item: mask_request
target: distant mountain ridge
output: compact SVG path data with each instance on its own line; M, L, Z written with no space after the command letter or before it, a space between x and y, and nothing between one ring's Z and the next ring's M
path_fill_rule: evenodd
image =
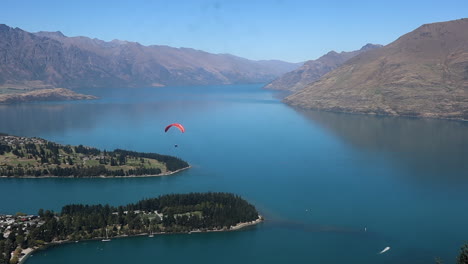
M85 37L67 37L60 32L45 32L31 33L4 25L0 25L0 87L52 88L57 87L71 88L90 87L131 87L185 85L231 84L240 83L258 83L270 81L283 73L297 68L301 64L278 61L254 61L227 54L214 54L188 48L174 48L166 46L144 46L138 43L118 40L114 40L109 42Z
M332 50L328 53L315 60L310 60L304 63L304 65L297 69L287 73L272 81L263 88L267 89L293 91L299 91L311 83L317 80L322 76L338 67L351 58L363 52L381 47L383 46L369 43L364 46L359 50L348 52L342 52L338 53Z
M468 18L457 20L423 25L415 30L402 36L395 41L381 48L366 52L352 58L341 66L305 88L288 97L284 101L292 105L305 108L344 112L392 115L419 116L424 117L447 118L468 120Z

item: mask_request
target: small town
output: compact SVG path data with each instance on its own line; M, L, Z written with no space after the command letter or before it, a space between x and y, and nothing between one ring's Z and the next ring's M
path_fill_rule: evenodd
M41 220L39 216L35 215L27 215L22 213L18 213L15 215L0 215L0 232L3 236L3 238L8 238L13 228L17 228L23 230L26 236L29 232L30 227L38 227L45 223L45 221Z
M0 214L0 245L3 245L3 249L1 254L5 256L5 253L11 264L12 263L19 263L24 259L26 255L30 253L33 249L26 246L27 242L27 238L30 234L30 231L42 226L46 221L42 219L36 215L28 215L19 212L14 215L6 215ZM12 247L15 250L5 250L8 246ZM2 257L1 263L4 259Z
M13 145L19 145L32 144L36 144L41 145L46 143L47 142L43 139L32 137L33 138L24 137L12 136L8 135L4 135L0 134L0 144L12 146Z

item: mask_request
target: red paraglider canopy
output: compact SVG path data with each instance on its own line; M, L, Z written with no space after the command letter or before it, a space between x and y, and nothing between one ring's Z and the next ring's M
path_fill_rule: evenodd
M165 132L167 132L170 128L174 126L175 127L176 127L183 133L185 132L185 128L180 124L176 123L174 123L169 125L165 128Z

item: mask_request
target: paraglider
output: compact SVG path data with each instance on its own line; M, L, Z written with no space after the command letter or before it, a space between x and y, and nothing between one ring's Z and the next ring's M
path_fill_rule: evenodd
M167 126L166 126L165 130L166 134L171 127L176 127L183 133L185 132L185 128L180 124L178 123L175 123L171 124ZM178 146L178 144L175 144L174 147L177 148Z
M185 128L180 124L178 123L174 123L172 124L171 124L167 126L166 125L165 132L166 132L172 127L176 127L183 133L185 132Z

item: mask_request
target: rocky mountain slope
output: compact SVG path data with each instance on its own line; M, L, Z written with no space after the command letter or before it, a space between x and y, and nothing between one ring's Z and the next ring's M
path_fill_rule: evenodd
M0 88L17 87L46 87L50 88L59 87L68 88L91 87L135 87L154 86L253 83L270 81L282 74L297 68L300 64L290 63L279 61L254 61L227 54L213 54L198 50L186 48L174 48L166 46L144 46L138 43L116 40L110 42L84 37L67 37L59 32L46 32L30 33L17 28L12 28L5 25L0 25Z
M417 116L468 120L468 19L450 21L423 25L415 30L402 36L395 41L384 47L366 52L352 58L341 66L300 91L284 99L286 103L305 108L344 112L393 115Z
M351 58L363 52L377 48L382 47L382 45L367 44L359 50L348 52L341 52L339 53L332 51L315 60L310 60L304 63L304 65L297 69L287 73L272 81L263 88L267 89L292 91L293 92L301 90L309 84L317 80L325 74L335 69Z

